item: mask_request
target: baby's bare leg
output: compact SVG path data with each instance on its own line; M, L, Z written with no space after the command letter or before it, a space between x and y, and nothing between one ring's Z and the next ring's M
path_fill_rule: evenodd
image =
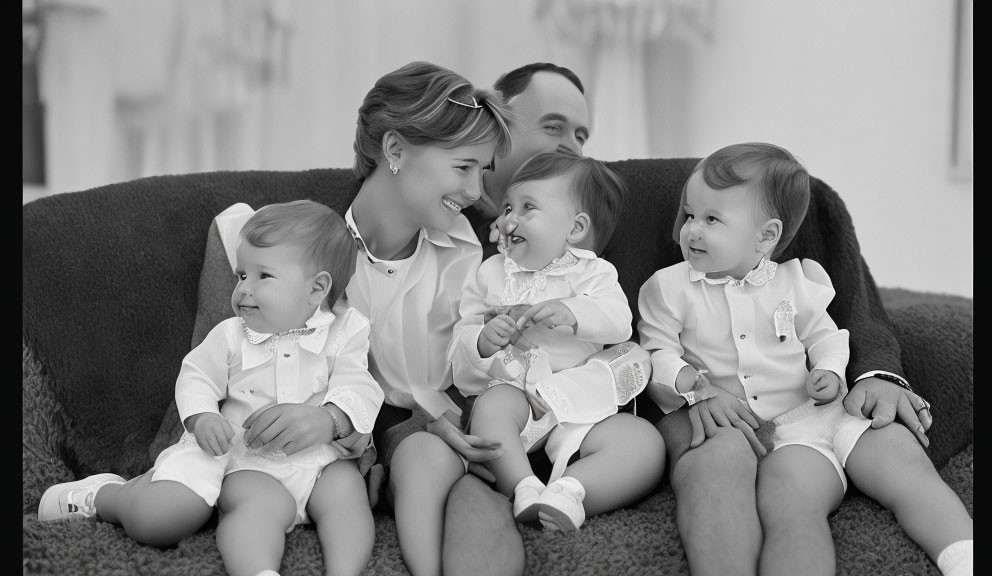
M254 576L265 569L278 571L284 552L286 531L294 522L296 514L296 502L283 485L273 477L258 471L237 471L226 476L217 502L221 514L216 537L217 545L229 576Z
M580 459L565 469L564 475L576 478L583 486L586 494L583 503L587 517L614 510L629 504L653 490L661 479L665 465L665 444L658 430L650 423L629 413L619 413L601 421L590 430L580 446Z
M364 570L371 557L375 533L374 524L363 477L359 473L356 460L338 460L326 466L316 482L307 505L308 515L316 526L324 557L325 574L329 576L344 575L358 575Z
M824 455L807 446L789 445L770 453L758 464L757 494L758 510L764 534L764 538L759 563L759 574L772 576L776 575L815 574L834 575L836 567L835 551L827 516L838 507L843 497L843 485L835 467Z
M213 512L213 508L191 489L181 483L169 480L151 482L151 471L122 484L107 484L98 491L95 498L98 517L104 521L121 525L128 536L139 542L158 547L172 547L183 538L196 533L206 522Z
M851 480L859 489L894 513L899 523L911 538L936 562L941 551L953 542L973 539L973 521L960 499L940 477L925 452L910 431L902 425L892 424L879 429L870 428L859 438L846 463L846 469Z
M390 463L389 488L393 496L394 508L398 539L405 564L414 576L440 575L441 569L444 510L449 491L456 481L466 473L459 455L439 437L427 432L416 432L403 439L397 447Z
M534 474L520 438L520 433L526 425L529 413L529 404L523 391L511 385L501 384L488 389L478 396L472 413L471 434L500 441L503 452L503 456L486 463L495 476L497 490L507 496L512 495L515 487L524 478Z

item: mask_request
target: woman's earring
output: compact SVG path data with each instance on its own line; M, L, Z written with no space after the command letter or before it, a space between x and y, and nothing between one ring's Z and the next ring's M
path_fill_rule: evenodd
M393 164L391 163L390 162L389 167L393 175L397 174L399 170L399 168Z

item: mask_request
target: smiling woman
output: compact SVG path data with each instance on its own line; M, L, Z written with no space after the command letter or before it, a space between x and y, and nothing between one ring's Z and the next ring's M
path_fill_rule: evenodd
M353 173L361 180L358 194L343 216L359 250L343 303L370 320L369 370L384 390L386 400L373 432L379 460L369 475L371 505L377 503L387 468L390 472L388 499L394 504L398 536L404 559L413 574L440 572L445 504L450 487L467 472L466 463L499 457L498 443L465 434L459 426L465 400L452 386L451 368L444 357L458 313L451 303L459 301L466 280L473 277L481 259L481 248L467 219L460 212L480 197L483 172L510 149L505 107L496 92L476 89L460 75L431 63L413 62L380 78L366 96L358 112ZM481 532L510 534L505 547L494 547L478 557L483 563L523 565L523 546L506 502L480 483L473 499L486 509L477 522ZM280 404L268 409L274 414L288 414L294 407ZM222 234L229 250L237 231L235 226ZM303 414L307 427L317 428L323 423Z

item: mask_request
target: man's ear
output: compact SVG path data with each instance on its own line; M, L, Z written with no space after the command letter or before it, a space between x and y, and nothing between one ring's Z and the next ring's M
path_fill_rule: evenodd
M780 219L773 218L766 221L762 226L759 233L756 245L756 251L766 255L770 254L781 237L783 225Z
M573 218L573 227L567 238L568 245L582 247L581 244L586 240L591 238L591 220L587 213L581 211Z
M321 271L314 276L311 282L310 292L308 296L308 302L312 305L318 305L326 299L329 294L332 284L332 279L330 274L325 271Z
M384 134L382 140L382 154L387 163L401 168L401 157L404 150L405 141L397 134L391 130L387 130Z

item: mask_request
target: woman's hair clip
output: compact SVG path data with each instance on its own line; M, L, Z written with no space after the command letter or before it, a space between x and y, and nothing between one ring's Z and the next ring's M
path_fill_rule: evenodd
M480 104L478 104L474 96L472 98L472 104L467 104L453 99L448 96L447 100L455 104L469 108L474 109L478 109L482 107Z

